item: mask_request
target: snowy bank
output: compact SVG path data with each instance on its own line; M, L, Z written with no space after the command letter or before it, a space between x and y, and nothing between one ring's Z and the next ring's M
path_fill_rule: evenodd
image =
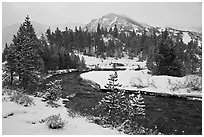
M188 76L182 77L162 76L152 76L146 72L148 71L146 70L137 71L131 70L126 70L124 71L118 71L118 82L123 85L122 86L121 88L127 90L138 90L157 93L162 93L174 95L190 96L195 97L202 97L202 78L198 76ZM108 82L109 75L115 73L112 71L93 71L81 74L82 79L87 79L93 81L97 83L101 86L102 89L106 88L104 87ZM193 90L196 86L199 90Z
M93 57L85 55L79 54L78 54L81 59L83 57L85 60L85 62L88 68L93 69L99 68L104 69L112 69L113 67L112 63L123 63L125 68L130 69L137 69L139 65L140 68L145 68L146 66L146 62L138 62L139 59L135 57L133 60L132 58L132 60L127 57L124 57L120 59L116 59L111 57L107 57L106 59Z
M5 135L49 135L47 134L56 135L89 135L116 135L121 134L116 130L107 128L103 128L100 126L93 123L89 123L86 119L85 117L81 117L77 116L73 118L73 117L69 116L68 112L69 113L62 103L62 99L59 100L58 103L61 107L52 107L45 102L42 101L42 98L34 97L31 96L34 100L35 105L29 106L30 107L25 107L22 105L9 101L8 96L4 95L2 97L4 98L2 102L2 134ZM61 118L67 122L67 124L61 129L49 129L47 125L44 123L40 123L39 121L53 114L57 115L60 114Z

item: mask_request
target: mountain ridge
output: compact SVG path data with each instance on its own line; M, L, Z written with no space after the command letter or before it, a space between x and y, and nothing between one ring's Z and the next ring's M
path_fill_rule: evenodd
M198 40L200 47L202 44L202 31L201 33L189 30L184 30L176 28L168 27L154 27L150 25L145 23L141 23L136 21L125 15L118 15L114 13L110 13L105 15L100 18L96 19L93 19L84 27L90 31L90 32L97 31L98 24L100 24L100 27L106 28L108 32L109 31L111 27L113 29L115 26L116 25L118 29L119 33L123 31L128 33L134 30L136 33L137 34L141 35L145 29L146 33L147 31L147 35L154 33L154 30L156 33L160 33L166 29L169 31L172 38L175 38L175 36L178 36L183 38L185 44L186 44L192 40Z
M79 27L80 26L85 29L86 28L88 28L88 31L96 31L97 29L98 24L100 24L102 28L107 28L107 30L114 27L115 24L117 24L117 29L118 27L119 31L129 31L135 30L139 35L145 28L147 31L158 30L156 31L160 31L163 29L160 27L154 27L146 23L143 23L136 21L125 15L119 15L114 13L110 13L105 15L100 18L96 19L92 19L89 23L85 24L79 23L75 23L69 22L71 23L62 24L48 25L39 23L31 20L31 24L32 23L37 35L40 36L43 32L44 34L49 27L53 32L57 27L61 30L65 30L65 26L66 27L73 29L74 29L75 26ZM15 24L2 28L2 50L5 46L5 42L6 43L10 44L12 42L12 38L14 34L16 34L19 27L21 23L15 23ZM196 38L197 38L201 41L202 41L202 26L201 28L197 27L198 31L199 30L201 29L201 32L199 32L188 30L179 29L178 27L176 28L169 26L171 27L164 27L170 30L175 32L179 32L183 33L185 32L190 33L191 37Z

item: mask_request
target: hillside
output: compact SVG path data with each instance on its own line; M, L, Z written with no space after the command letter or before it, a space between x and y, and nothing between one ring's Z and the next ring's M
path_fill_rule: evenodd
M98 24L102 25L100 26L107 29L108 31L111 28L113 28L115 24L116 24L119 30L122 31L136 30L140 30L144 29L145 26L141 23L135 21L128 17L123 16L112 13L108 14L98 19L94 19L84 27L87 27L89 31L96 31L97 27Z
M84 28L86 28L89 30L87 31L93 32L97 30L98 23L102 27L100 28L107 29L108 32L109 31L111 27L113 29L115 25L117 25L118 31L121 32L131 32L134 30L136 33L137 34L141 35L143 30L145 30L149 35L153 34L154 31L158 34L165 30L166 29L171 32L171 36L174 37L178 35L180 35L181 38L183 38L184 43L187 44L189 43L191 39L196 40L198 40L201 47L202 43L202 33L200 33L202 29L199 31L198 32L194 31L187 30L183 30L176 28L177 29L170 27L163 28L158 26L156 27L143 23L138 22L124 15L119 15L112 13L105 15L100 18L91 20ZM198 30L198 29L199 28L195 29Z
M6 43L10 44L12 40L14 34L15 36L17 32L21 23L17 23L12 25L11 25L3 28L2 31L2 48L3 50L5 46L5 42ZM35 29L37 35L39 36L43 33L45 32L48 27L47 25L41 24L36 22L32 22L33 26Z
M43 24L33 21L32 20L32 24L35 29L37 36L39 36L43 33L45 33L48 28L49 28L54 31L57 27L62 30L65 30L65 26L66 27L73 29L76 26L82 26L85 24L77 23L69 23L63 24L47 25ZM6 43L10 44L12 41L13 35L16 35L17 32L21 23L17 23L12 25L7 26L2 29L2 49L4 49Z

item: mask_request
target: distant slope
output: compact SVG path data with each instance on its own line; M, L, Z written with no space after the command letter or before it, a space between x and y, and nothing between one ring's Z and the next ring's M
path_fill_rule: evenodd
M187 29L180 29L172 27L168 27L164 28L157 26L158 27L154 27L145 23L142 23L135 21L132 19L124 15L119 15L112 13L105 15L98 19L95 19L91 20L91 22L86 25L84 29L86 28L91 32L96 31L97 29L98 24L100 24L100 27L106 28L108 31L111 27L112 29L116 23L119 32L123 31L125 32L129 32L135 30L136 34L137 34L141 35L143 30L145 30L147 35L151 35L153 32L154 30L156 33L160 33L166 29L170 32L171 37L174 38L178 35L182 38L185 44L189 44L187 43L191 41L189 40L198 40L199 46L203 45L202 44L202 31L201 33L202 28L197 27L197 30L201 30L199 31L191 31L186 28Z
M74 29L76 27L82 26L80 27L82 27L86 24L78 23L65 23L67 24L62 24L50 25L46 25L50 27L53 32L57 27L61 30L65 30L65 29L67 26L69 30L70 27L70 29Z
M18 24L14 24L3 28L2 31L2 49L4 48L5 44L6 43L10 44L12 42L13 36L14 35L16 35L21 23L16 23ZM45 32L48 27L46 25L31 21L32 24L35 30L37 35L40 35Z
M32 21L31 22L34 28L37 35L38 36L40 36L43 32L44 34L49 27L50 27L53 32L57 27L61 30L65 30L66 27L74 29L73 28L76 26L82 26L83 28L83 24L79 23L68 23L64 24L52 25L47 25L39 23ZM11 25L3 28L2 31L2 49L4 49L6 43L10 44L12 42L13 36L14 35L16 35L21 23L17 23L12 25Z

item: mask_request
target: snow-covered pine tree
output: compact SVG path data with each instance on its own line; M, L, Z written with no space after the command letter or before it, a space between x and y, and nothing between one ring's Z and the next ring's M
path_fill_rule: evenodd
M120 111L120 107L119 103L121 103L121 100L125 98L125 92L124 94L123 90L119 90L116 88L123 86L117 82L118 78L117 72L115 70L115 73L110 75L110 78L108 78L109 82L105 87L106 88L112 92L108 92L106 96L103 98L102 99L96 107L95 110L97 110L99 114L100 118L101 116L103 120L104 120L106 124L116 125L118 124L117 120L119 115L118 112Z
M8 64L19 76L19 81L23 88L26 89L27 89L29 85L34 83L37 81L37 77L38 73L42 70L43 66L43 61L39 54L39 50L40 46L39 45L39 41L36 35L33 27L29 19L30 19L29 16L27 16L23 24L20 26L18 31L16 35L14 35L13 42L13 43L10 48L8 55L10 57L12 57L11 61L9 60L8 59Z
M59 99L61 95L62 86L61 85L61 80L56 80L52 82L51 80L50 82L46 84L47 88L45 94L44 93L44 98L52 102L55 101L59 100Z
M129 103L128 102L129 106L129 110L130 108L129 112L131 117L131 119L135 117L140 118L146 117L145 116L145 108L144 99L141 94L140 91L137 95L133 94L129 95L129 99L128 97Z
M109 90L114 91L119 87L123 86L117 82L118 80L118 75L116 70L113 75L112 73L110 76L110 78L108 78L109 81L110 82L105 85L105 88Z
M102 99L96 107L95 109L98 113L100 118L101 118L103 124L108 124L113 126L114 127L122 127L123 129L123 126L134 127L137 123L138 119L141 119L145 117L145 107L144 100L140 93L140 92L137 94L129 94L127 93L123 90L118 89L121 85L117 82L117 78L118 78L117 72L114 72L116 73L110 75L109 82L105 87L113 92L109 92L106 94L108 95L103 98Z

